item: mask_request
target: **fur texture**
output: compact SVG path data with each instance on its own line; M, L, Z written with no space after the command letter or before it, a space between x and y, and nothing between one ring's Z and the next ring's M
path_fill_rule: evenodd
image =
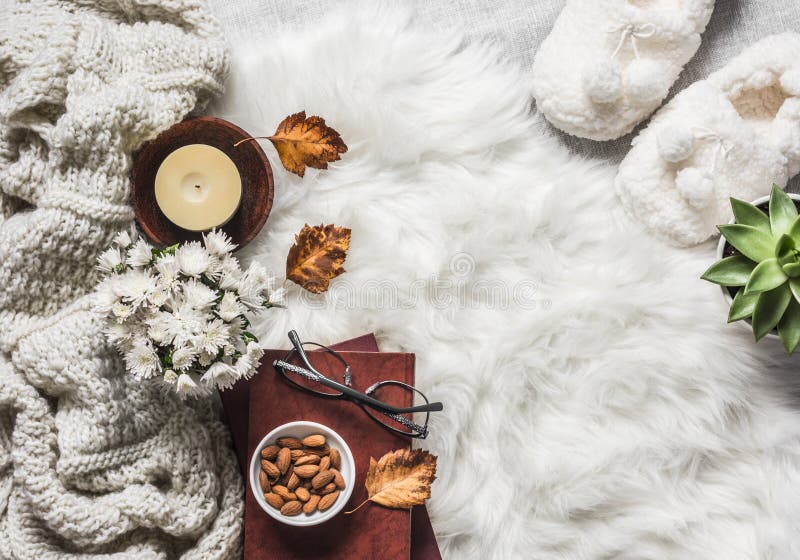
M714 6L714 0L686 0L681 2L652 0L633 2L629 0L568 0L552 31L537 52L533 67L533 86L538 108L555 127L576 136L598 140L611 140L626 134L658 108L684 66L695 53Z
M749 201L768 194L773 182L784 188L788 180L800 171L800 85L796 84L800 69L800 34L788 32L765 38L746 49L721 69L676 95L652 120L633 142L633 147L620 166L616 187L627 209L652 231L677 244L688 245L704 241L717 233L716 225L728 222L732 217L729 196Z
M302 180L283 171L271 146L266 146L276 177L275 205L263 232L242 254L281 273L294 235L306 223L334 223L354 229L346 269L324 296L312 296L289 283L288 309L267 315L257 329L266 347L287 347L286 331L295 327L304 339L327 343L375 330L383 349L416 352L418 387L446 408L432 418L432 436L421 444L439 456L438 476L428 508L445 558L687 559L797 558L800 554L800 430L788 396L799 388L777 343L754 344L746 328L725 324L726 309L717 287L698 279L715 255L710 245L682 251L648 238L624 213L612 191L613 168L577 158L534 131L523 73L485 44L463 44L458 34L434 33L387 8L334 18L301 32L272 35L233 53L233 81L216 113L240 123L251 134L269 134L285 115L301 109L322 116L343 135L351 150L326 172L309 171Z

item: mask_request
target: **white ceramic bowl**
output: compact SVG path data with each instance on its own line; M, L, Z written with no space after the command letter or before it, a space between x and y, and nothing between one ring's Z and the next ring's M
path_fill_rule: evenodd
M259 443L251 459L249 469L249 482L255 498L262 509L273 518L288 525L303 527L318 525L336 516L345 506L351 496L355 482L355 464L351 450L339 434L327 427L318 423L305 421L297 421L281 425L268 433ZM321 434L325 436L330 447L339 451L341 456L341 467L340 471L345 481L346 486L332 507L324 512L316 511L309 515L301 512L298 516L287 516L281 515L280 511L267 504L260 489L259 474L261 467L261 449L275 442L277 438L291 436L301 439L312 434Z

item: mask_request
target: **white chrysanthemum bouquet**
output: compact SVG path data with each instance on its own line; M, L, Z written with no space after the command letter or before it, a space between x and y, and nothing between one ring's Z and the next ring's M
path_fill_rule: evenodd
M122 352L128 371L139 379L159 379L183 396L205 396L215 388L228 388L239 379L251 377L256 371L263 352L255 336L247 330L250 324L247 315L280 304L284 289L270 290L273 280L262 267L254 263L244 272L231 252L236 247L223 232L211 232L205 235L202 244L196 241L160 249L154 248L143 239L121 231L115 239L113 245L98 257L98 269L106 275L98 289L96 309L107 321L106 337Z

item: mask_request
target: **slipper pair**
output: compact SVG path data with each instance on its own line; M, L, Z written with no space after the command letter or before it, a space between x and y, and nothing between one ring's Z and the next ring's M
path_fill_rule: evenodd
M655 115L648 127L634 139L632 149L621 164L615 186L627 210L649 228L679 245L697 244L716 234L716 225L731 220L729 196L751 201L766 194L774 182L782 186L800 170L800 34L784 33L763 39L745 50L722 69L682 91ZM653 0L568 0L550 36L545 40L534 62L534 88L538 107L553 125L575 135L598 140L614 139L629 132L659 106L684 65L695 53L713 8L713 0L687 0L678 4Z

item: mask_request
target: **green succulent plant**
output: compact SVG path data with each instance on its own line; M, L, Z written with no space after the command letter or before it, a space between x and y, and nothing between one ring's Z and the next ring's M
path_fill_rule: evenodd
M774 184L769 201L769 216L752 204L731 197L731 204L736 223L717 226L720 233L739 254L723 258L710 267L703 275L703 279L725 287L738 287L732 302L728 322L749 319L757 341L776 328L787 353L793 353L800 343L800 218L793 200L782 190Z

